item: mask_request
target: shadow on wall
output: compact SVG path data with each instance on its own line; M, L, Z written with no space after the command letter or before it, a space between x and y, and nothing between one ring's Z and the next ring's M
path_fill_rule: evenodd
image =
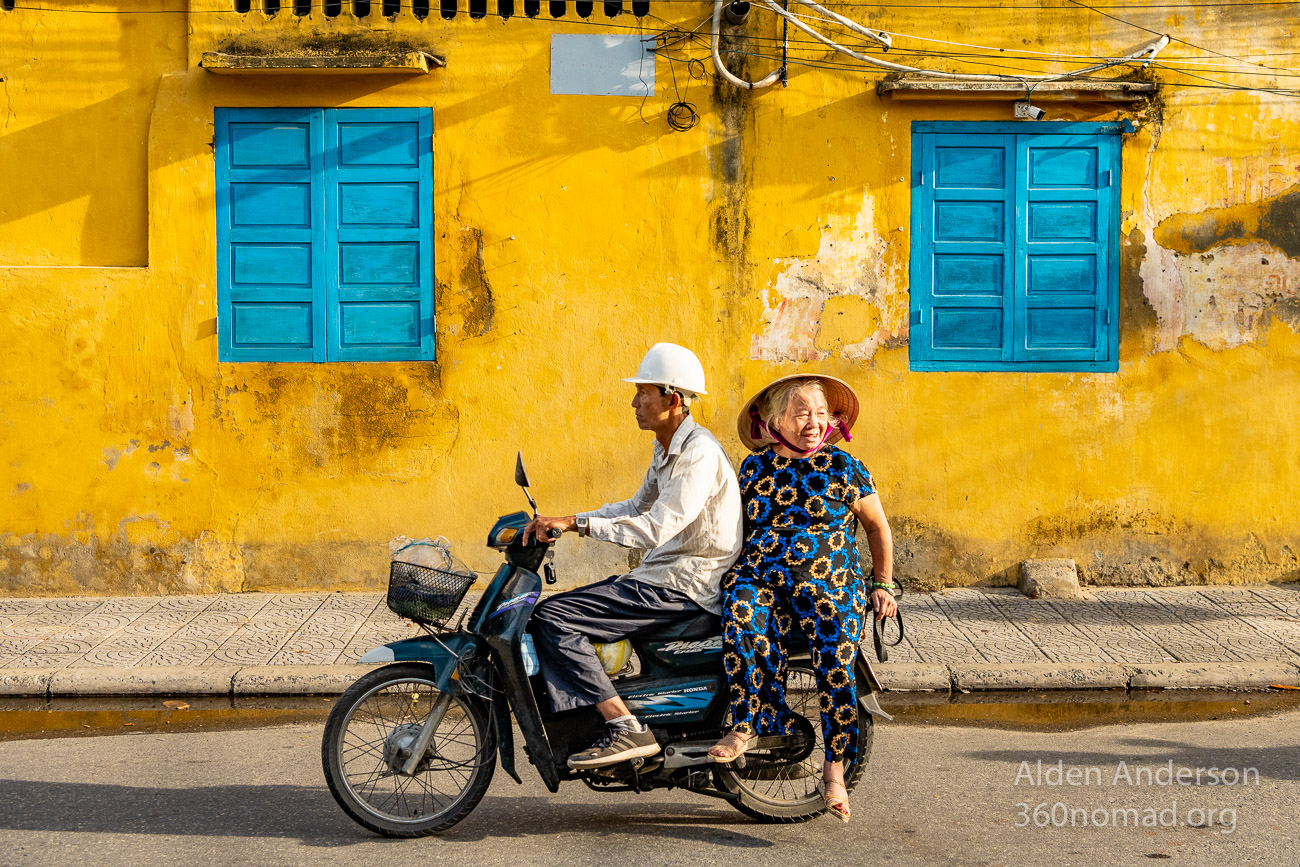
M43 264L97 266L142 266L147 264L147 128L152 99L144 99L137 90L126 89L108 98L0 137L0 164L11 167L27 166L29 170L0 172L0 227L82 199L86 200L79 254L72 262L57 241L27 233L25 238L6 231L0 258L5 264ZM53 248L53 261L41 261L41 252ZM54 164L51 154L64 154L67 158Z
M181 16L73 16L28 10L13 18L0 37L0 164L11 168L0 175L0 263L25 265L139 266L147 264L148 158L149 127L160 75L185 68L185 19ZM46 221L29 220L20 234L5 226L62 206L64 211Z

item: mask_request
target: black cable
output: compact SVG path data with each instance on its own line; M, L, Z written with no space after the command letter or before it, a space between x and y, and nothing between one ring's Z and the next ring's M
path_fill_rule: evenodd
M1184 73L1207 83L1178 82L1172 86L1234 91L1257 92L1285 96L1300 96L1300 89L1274 88L1265 88L1234 85L1201 76ZM831 71L861 72L866 71L879 72L883 77L888 71L858 64L839 64L795 59L791 59L790 64ZM777 55L732 51L723 53L738 54L774 61L779 60ZM1176 68L1153 64L1170 71L1182 72ZM1008 80L1014 80L1016 76L1008 76Z
M675 66L670 64L670 71L677 100L668 107L666 118L669 128L676 132L686 132L693 128L699 122L699 114L695 105L684 100L678 86ZM688 75L691 68L690 63L699 63L702 70L703 64L698 60L688 61ZM686 88L689 94L689 80Z
M1069 0L1069 2L1107 18L1130 27L1158 36L1163 36L1167 35L1103 11L1078 0ZM1173 36L1168 36L1169 39L1194 49L1231 60L1241 60L1241 56L1231 56ZM1272 69L1274 67L1264 67Z
M985 58L1013 59L1033 62L1050 63L1055 62L1091 66L1120 59L1108 57L1069 57L1052 54L1031 55L1010 53L999 50L994 53L983 53L948 51L931 51L924 49L907 49L895 47L889 50L889 58L914 57L931 57L943 59ZM1250 70L1203 70L1229 75L1270 75L1270 71L1275 75L1290 76L1300 72L1294 68L1266 66L1240 57L1219 54L1226 59L1237 61ZM835 50L816 40L793 38L788 41L792 44L809 45L824 51ZM847 34L853 33L839 23L818 18L816 22L828 25L825 29L838 28ZM750 41L776 44L781 41L775 37L755 36L749 37ZM883 55L884 51L873 43L858 46L860 52L871 51ZM1017 70L1028 77L1052 73ZM846 43L860 40L859 36L853 35L848 38L837 40ZM1136 57L1128 63L1145 64L1151 61ZM1170 59L1194 61L1202 58L1179 57ZM1271 57L1291 56L1295 53L1264 55ZM1201 50L1200 46L1183 42L1190 47ZM989 64L993 68L1008 68L1002 66Z
M643 76L644 61L646 54L651 53L645 49L643 44L641 54L639 58L638 71L638 79L646 89L642 99L638 105L638 115L643 123L647 125L650 123L645 117L643 112L646 101L653 90L653 83L647 84ZM644 33L641 40L644 44Z

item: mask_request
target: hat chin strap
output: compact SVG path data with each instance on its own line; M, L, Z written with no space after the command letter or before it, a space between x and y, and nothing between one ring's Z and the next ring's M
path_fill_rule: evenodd
M837 430L842 436L845 442L851 442L852 438L848 428L841 417L840 413L835 413L831 422L817 444L811 449L802 449L786 440L775 428L766 424L761 418L756 407L751 405L749 413L751 422L751 438L756 441L760 441L764 437L771 438L781 445L801 456L807 456L816 452L825 445Z

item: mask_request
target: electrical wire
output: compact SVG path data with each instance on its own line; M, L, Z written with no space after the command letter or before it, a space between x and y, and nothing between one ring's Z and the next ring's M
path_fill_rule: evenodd
M879 32L895 37L924 42L970 48L974 48L1003 53L1010 50L999 47L953 41L876 28ZM1032 55L1055 59L1076 58L1083 58L1093 62L1125 59L1118 56L1106 56L1086 55L1057 52L1047 52L1018 48L1013 50L1022 55ZM1203 61L1203 58L1161 57L1166 62L1174 60L1193 62ZM834 24L834 19L817 17L804 14L805 20L815 20ZM1238 65L1260 65L1248 62L1250 55L1246 55L1237 60ZM1291 56L1298 53L1294 52L1283 55L1258 55L1254 57L1283 56ZM758 10L768 11L765 5L759 5ZM1235 59L1234 56L1220 55L1229 59ZM897 46L890 53L897 54ZM1172 37L1173 41L1183 42Z
M1107 9L1170 9L1282 7L1300 6L1300 0L1243 0L1239 2L1120 4L1090 4L1074 0L1065 0L1066 5L1048 6L1038 3L1016 4L930 4L846 1L832 4L844 8L888 8L1002 11L1019 8L1030 8L1042 11L1078 9L1094 13L1151 34L1159 32L1131 21L1106 13ZM1180 56L1163 58L1149 65L1198 81L1180 81L1174 86L1256 92L1293 96L1297 92L1286 88L1272 88L1240 85L1200 76L1196 72L1210 71L1218 74L1260 76L1270 73L1270 77L1296 77L1297 69L1262 65L1257 59L1297 56L1300 52L1281 52L1258 55L1229 55L1177 37L1170 37L1171 41L1247 67L1243 70L1181 69L1175 63L1214 63L1207 58ZM1112 61L1116 59L1017 49L1014 55L994 47L952 42L890 31L889 35L963 47L981 48L996 53L985 57L977 54L894 49L891 54L898 57L925 57L959 62L984 61L981 65L987 68L1008 69L1004 66L988 64L987 59L1010 59L1034 61L1041 57L1065 63L1089 61ZM201 10L181 9L120 10L57 8L15 3L11 11L96 15L211 14L247 16L258 11L236 12L233 8ZM571 18L551 18L540 16L512 16L514 20L634 31L662 36L684 33L680 27L654 15L645 16L670 25L662 28ZM805 67L844 71L862 71L862 66L794 59L790 62ZM1030 80L1036 73L1012 69L1011 74L989 76L996 80ZM780 57L759 52L727 52L778 61ZM801 40L796 37L789 40L790 44L826 44L823 40ZM654 0L655 4L699 2L695 0ZM694 31L684 31L693 41L704 38ZM288 7L283 10L286 17L299 17ZM707 16L694 26L695 31L712 17ZM1067 77L1079 77L1085 70L1076 70ZM746 37L752 41L764 41L764 36ZM313 3L308 8L321 9L324 3ZM754 3L766 12L767 3ZM402 3L399 8L408 11L412 6ZM948 73L942 76L964 77L959 73ZM777 42L777 37L765 41Z
M669 69L672 76L673 86L677 99L668 107L666 117L668 125L674 132L686 132L693 128L699 122L699 115L696 105L685 100L678 87L676 72L676 67L670 63ZM690 80L695 77L693 71L697 64L700 71L699 79L703 79L705 74L703 62L697 59L686 60L688 77L687 91L689 95Z
M838 7L863 8L940 9L948 11L974 10L1003 11L1011 9L1032 9L1044 11L1065 11L1073 8L1068 0L1062 5L1047 5L1040 3L971 4L858 2L854 0L830 4ZM1183 11L1205 9L1300 6L1300 0L1241 0L1236 2L1094 4L1084 8L1094 11L1102 9L1141 10L1146 9L1155 10L1174 9ZM240 12L233 9L212 9L108 10L63 8L27 5L16 5L7 11L27 11L62 14L127 15L171 14L192 15L218 14L243 16L262 11L251 9L247 12ZM652 0L656 4L686 4L697 5L701 0ZM324 8L325 3L314 3L304 7L312 10ZM288 16L299 17L292 9L285 7L281 11ZM410 11L412 6L401 3L399 10ZM341 12L338 17L351 16L349 12ZM371 17L389 17L378 14Z
M1059 77L1074 77L1112 65L1119 65L1134 59L1133 57L1101 57L1051 52L1038 52L1026 49L1020 49L1021 54L1029 54L1065 62L1077 62L1076 58L1085 58L1095 64L1087 69L1075 71L1066 75L1049 75L1032 73L1021 71L1021 77L1049 80ZM1284 67L1273 67L1257 62L1260 56L1291 56L1287 55L1260 55L1253 59L1254 63L1243 60L1235 60L1230 55L1219 55L1234 62L1233 66L1250 66L1249 70L1202 70L1242 74L1275 77L1292 77L1297 70ZM922 37L895 31L882 31L889 35L935 43L983 49L997 53L990 56L1001 57L1009 56L1006 50L994 47ZM1194 57L1161 58L1173 62L1214 64L1215 61ZM895 57L906 56L928 56L918 51L908 52L900 50L896 47L890 54ZM981 56L949 52L950 53L935 53L929 56L952 58L963 56ZM804 14L800 16L808 20L817 20L833 24L838 23L831 19L820 18ZM1016 59L1036 61L1039 57L1025 57L1021 56ZM765 3L757 7L766 11L770 3ZM807 44L814 44L807 40L796 40L791 41ZM818 39L817 42L830 45L827 40ZM762 41L775 42L774 38L770 37ZM960 76L965 73L953 73ZM1194 44L1185 43L1197 48ZM998 65L990 65L998 69Z
M1300 89L1274 88L1265 88L1235 85L1200 76L1192 76L1206 83L1179 82L1173 86L1180 87L1233 91L1257 92L1285 96L1300 96ZM788 61L793 66L798 66L829 71L850 72L873 72L855 64L793 58ZM751 52L732 51L728 53L768 60L779 60L779 55ZM1187 74L1182 69L1168 68L1172 72Z
M1069 0L1069 2L1107 18L1145 32L1154 34L1156 31L1103 11L1079 0ZM1176 37L1166 37L1172 40L1197 50L1221 57L1236 60L1241 58L1225 54Z
M994 54L982 54L959 52L928 52L922 49L907 49L896 46L890 50L891 56L914 56L947 58L986 57L995 57L1034 61L1045 59L1053 59L1065 63L1077 63L1086 62L1091 64L1122 59L1116 56L1089 55L1059 52L1042 52L1029 49L1011 49L923 37L897 31L881 31L893 36L932 43L983 49ZM1253 70L1269 68L1257 63L1247 61L1267 58L1300 56L1300 52L1282 52L1247 56L1232 65L1250 67L1240 74L1265 74ZM780 44L787 42L792 45L824 45L819 41L794 37L782 41L781 37L746 34L747 41ZM1161 54L1161 62L1166 63L1199 63L1211 66L1224 66L1206 58L1182 56L1172 56ZM694 39L703 39L697 32L699 27L710 19L707 17L688 34ZM803 15L808 20L831 21L813 16ZM1300 69L1281 68L1293 73ZM768 11L764 5L758 5L759 10ZM687 35L684 31L677 30L678 34Z
M862 53L832 40L802 20L800 16L785 9L774 0L760 0L764 5L808 35L841 53L868 64L893 71L933 78L960 81L987 81L1016 80L1045 82L1078 76L1129 62L1137 62L1144 56L1149 55L1147 62L1170 43L1169 37L1162 34L1155 40L1138 47L1121 59L1099 63L1094 66L1061 74L1027 74L1011 77L999 74L971 73L955 73L899 64ZM779 70L756 82L741 79L730 72L722 61L718 50L721 25L721 11L725 0L715 0L712 39L712 53L715 65L722 75L737 86L753 89L769 86L779 79ZM855 32L886 44L887 37L831 12L841 26L848 26ZM828 12L812 0L795 0L801 4L820 12Z

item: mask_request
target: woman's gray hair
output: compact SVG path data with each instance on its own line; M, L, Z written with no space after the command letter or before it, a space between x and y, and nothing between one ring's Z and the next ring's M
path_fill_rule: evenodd
M814 378L793 379L782 382L767 391L760 402L760 415L767 427L776 430L776 422L787 410L795 395L804 392L814 392L827 399L825 391L820 381Z

